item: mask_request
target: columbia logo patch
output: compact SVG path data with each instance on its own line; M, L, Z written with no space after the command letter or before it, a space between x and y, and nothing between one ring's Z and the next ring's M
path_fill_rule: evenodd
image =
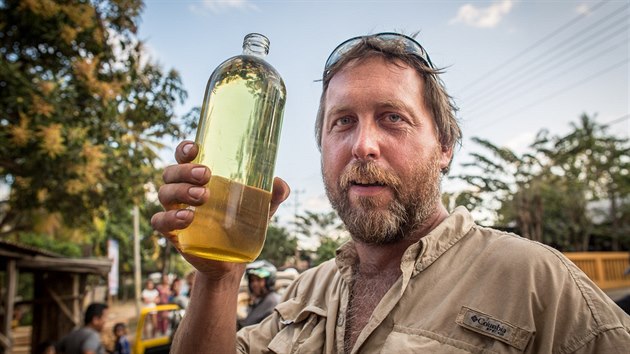
M512 346L520 350L524 349L532 335L532 332L520 328L505 321L502 321L476 310L463 306L458 315L456 321L459 325L473 331L496 339Z

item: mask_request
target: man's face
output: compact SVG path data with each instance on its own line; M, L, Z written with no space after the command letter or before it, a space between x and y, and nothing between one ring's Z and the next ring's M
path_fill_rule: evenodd
M370 244L385 244L395 242L424 223L436 211L440 201L440 171L448 166L451 156L451 150L443 151L438 141L434 121L424 104L423 93L423 79L410 67L401 63L397 65L386 62L383 58L373 57L359 63L352 62L335 75L330 82L325 97L326 105L322 133L322 170L328 197L355 239Z
M100 317L98 316L93 317L92 322L92 326L93 326L95 330L100 331L98 332L102 331L105 325L108 314L108 310L106 309L105 309Z
M248 280L252 295L256 297L259 297L265 294L267 291L264 278L261 278L254 275L249 275L249 276Z

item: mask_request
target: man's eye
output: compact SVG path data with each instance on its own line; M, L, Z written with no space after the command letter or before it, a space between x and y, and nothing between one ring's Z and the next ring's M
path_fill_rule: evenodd
M386 117L387 121L392 122L397 122L402 121L402 117L400 115L396 114L388 114Z
M342 117L337 120L335 124L338 125L347 125L352 123L352 119L349 117Z

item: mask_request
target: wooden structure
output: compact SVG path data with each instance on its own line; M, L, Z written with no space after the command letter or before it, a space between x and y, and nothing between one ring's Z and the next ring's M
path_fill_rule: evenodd
M57 254L36 248L6 241L0 241L0 272L5 272L0 311L2 320L0 324L0 353L7 352L12 347L11 324L16 303L15 298L19 274L33 273L33 300L20 302L21 305L30 304L33 312L31 343L32 352L41 343L45 341L56 341L76 327L83 325L82 315L88 275L94 275L106 277L111 267L111 260L103 259L66 258ZM106 299L96 299L102 301Z
M627 252L567 252L563 254L579 267L592 280L603 290L613 289L617 288L630 287L630 274L626 274L630 266L630 254Z

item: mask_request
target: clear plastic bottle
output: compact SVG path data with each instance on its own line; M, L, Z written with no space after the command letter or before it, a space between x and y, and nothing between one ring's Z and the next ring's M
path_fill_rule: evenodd
M259 255L263 247L267 228L274 169L284 109L286 93L284 82L276 70L263 59L269 51L269 40L261 34L252 33L245 36L242 55L230 58L216 68L208 81L196 137L200 150L195 162L208 166L213 174L206 187L209 192L209 201L202 206L194 208L195 216L191 225L177 234L183 252L210 259L234 262L251 262Z

